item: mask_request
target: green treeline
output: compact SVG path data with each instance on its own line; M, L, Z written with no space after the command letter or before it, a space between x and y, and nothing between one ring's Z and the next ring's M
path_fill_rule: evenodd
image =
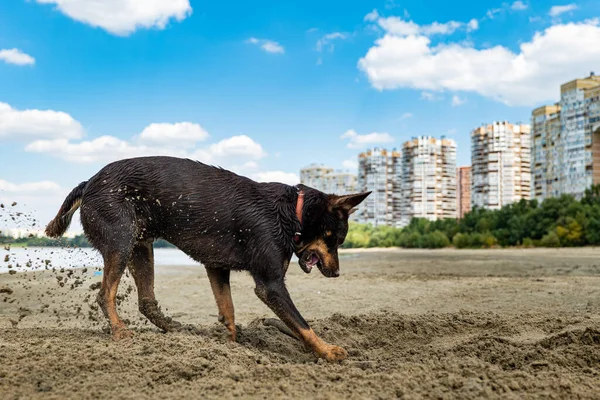
M547 199L540 203L535 200L525 200L506 206L499 210L474 209L459 221L452 219L429 221L425 219L413 219L409 225L403 229L388 227L374 227L369 225L351 224L344 246L348 248L373 247L440 248L452 245L458 248L487 248L499 246L548 247L558 247L596 245L600 245L600 185L596 185L586 191L584 196L580 202L568 195Z
M5 236L0 233L0 244L10 244L14 246L25 247L91 247L85 236L81 235L76 236L73 238L65 238L53 239L46 237L40 237L31 235L27 237L14 238L9 236Z

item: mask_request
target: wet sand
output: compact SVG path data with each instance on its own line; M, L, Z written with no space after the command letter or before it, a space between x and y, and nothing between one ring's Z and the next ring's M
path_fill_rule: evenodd
M106 332L107 324L95 305L95 284L101 280L93 268L82 269L46 271L0 275L0 313L0 392L3 398L302 398L495 398L597 398L600 388L600 249L484 250L388 250L346 251L341 258L341 278L327 279L317 272L306 276L295 263L289 266L288 287L299 310L323 338L348 350L350 359L338 364L328 364L307 353L299 342L260 322L273 314L254 296L252 279L244 273L232 274L232 289L239 332L238 343L228 343L225 328L216 322L216 308L203 267L157 267L156 292L161 308L181 322L196 325L202 334L158 332L137 310L136 292L130 276L121 281L119 311L136 333L133 340L113 343Z

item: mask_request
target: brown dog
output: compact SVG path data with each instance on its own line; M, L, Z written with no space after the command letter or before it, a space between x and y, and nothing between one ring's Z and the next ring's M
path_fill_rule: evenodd
M315 265L327 277L339 277L338 247L344 242L348 229L348 218L354 208L368 196L370 192L344 196L329 195L302 185L294 187L279 183L259 183L225 170L189 160L170 157L143 157L117 161L106 166L89 180L78 185L66 198L57 215L47 226L46 232L49 237L58 237L64 234L76 209L81 207L81 221L88 240L104 257L104 272L98 302L110 323L114 340L129 337L131 333L117 314L116 301L117 288L124 270L129 267L138 289L140 311L156 326L166 331L178 328L180 324L165 316L158 307L154 292L153 241L158 238L165 239L205 266L219 311L219 318L229 330L232 341L237 337L229 282L230 270L248 270L256 282L255 293L316 355L331 361L344 359L348 354L340 347L328 344L317 336L297 310L288 293L284 279L292 255L296 254L303 270L309 273Z

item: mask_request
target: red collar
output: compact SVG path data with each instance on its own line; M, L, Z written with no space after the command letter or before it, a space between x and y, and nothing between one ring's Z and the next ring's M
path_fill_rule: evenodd
M304 200L304 193L301 189L298 193L298 195L296 207L296 215L300 224L302 229L302 216ZM293 239L296 244L299 244L301 240L301 232L295 232Z

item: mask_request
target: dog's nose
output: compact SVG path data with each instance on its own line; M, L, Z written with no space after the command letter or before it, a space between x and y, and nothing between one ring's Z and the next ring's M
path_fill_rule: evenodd
M331 277L339 277L340 275L340 274L339 270L335 270L337 271L333 271L331 275Z

